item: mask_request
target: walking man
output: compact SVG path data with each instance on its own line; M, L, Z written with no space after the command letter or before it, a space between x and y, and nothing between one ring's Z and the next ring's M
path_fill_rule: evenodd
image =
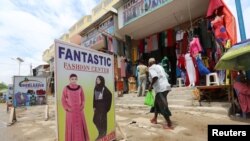
M170 119L171 113L168 107L167 96L167 95L171 89L170 85L166 76L166 74L162 66L161 66L157 64L156 63L154 58L150 58L148 62L149 64L149 79L151 83L150 82L149 90L152 90L152 87L156 93L154 106L151 111L153 110L154 112L154 116L151 120L150 119L151 123L157 124L157 120L158 114L159 113L163 115L167 123L167 125L164 125L163 128L168 129L166 128L171 128L172 124L171 120Z

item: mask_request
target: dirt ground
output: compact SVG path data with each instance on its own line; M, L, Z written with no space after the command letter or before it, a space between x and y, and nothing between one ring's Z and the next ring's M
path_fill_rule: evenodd
M174 128L173 130L167 129L163 129L161 125L165 123L162 116L159 117L159 124L155 125L150 123L149 120L154 115L151 113L145 113L148 111L137 111L133 109L128 109L124 110L120 109L115 113L117 114L116 119L118 121L118 125L122 128L122 132L126 135L128 141L137 141L141 140L146 141L181 141L185 140L186 141L207 141L207 126L210 124L249 124L250 122L249 120L234 119L230 119L229 117L223 115L217 114L212 114L199 112L183 111L172 111L173 116L171 118L173 122ZM118 139L121 137L119 129L118 131Z
M152 113L148 113L148 108L143 108L133 107L125 108L118 106L116 108L116 115L117 131L116 129L117 140L138 141L184 141L207 141L207 125L212 124L249 124L250 120L230 119L227 115L219 114L215 114L199 111L172 110L172 120L174 125L174 129L172 130L163 129L161 124L165 123L164 122L163 117L159 115L159 124L155 125L150 123L149 120L153 115ZM27 107L29 109L17 109L17 122L11 126L7 126L9 116L6 112L6 108L4 104L0 104L0 141L56 141L56 126L54 109L54 105L50 105L50 119L47 121L44 120L44 106Z

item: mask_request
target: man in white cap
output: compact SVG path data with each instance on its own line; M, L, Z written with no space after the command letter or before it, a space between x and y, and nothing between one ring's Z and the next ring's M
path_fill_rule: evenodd
M162 66L161 66L157 64L156 63L154 58L150 58L148 62L149 66L149 79L151 83L150 82L149 90L153 90L151 89L153 88L156 94L155 99L154 107L150 110L156 114L154 114L154 118L151 119L151 123L157 124L157 119L158 113L162 114L164 117L167 123L167 125L164 125L163 128L171 128L172 124L171 120L170 119L171 113L168 107L167 96L167 95L171 89L170 85L166 76L166 74Z

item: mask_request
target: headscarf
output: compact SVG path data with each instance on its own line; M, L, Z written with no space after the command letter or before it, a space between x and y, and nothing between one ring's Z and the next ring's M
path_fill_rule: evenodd
M96 80L97 78L99 78L101 82L99 83L101 84L97 84L97 80L96 82L95 89L97 91L102 91L102 90L105 85L105 80L103 76L97 76Z

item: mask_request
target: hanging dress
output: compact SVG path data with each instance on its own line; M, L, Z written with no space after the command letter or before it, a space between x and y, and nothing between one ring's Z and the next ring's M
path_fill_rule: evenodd
M229 39L225 26L224 27L223 17L216 17L212 22L211 21L212 25L216 39L219 43L220 43L225 47L227 40Z
M185 60L187 73L189 82L191 85L195 84L196 78L196 72L193 61L190 55L190 53L186 53L188 54L185 54Z

